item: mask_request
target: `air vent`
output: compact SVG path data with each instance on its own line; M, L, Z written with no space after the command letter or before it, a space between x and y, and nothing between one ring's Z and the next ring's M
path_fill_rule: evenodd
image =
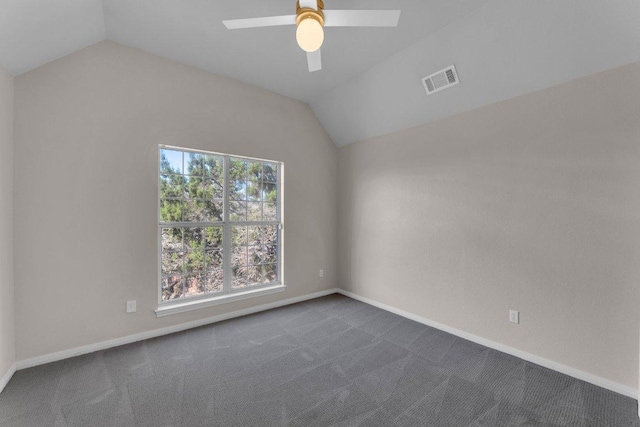
M422 79L423 83L428 95L435 93L450 87L458 84L459 82L458 76L454 66L453 65Z

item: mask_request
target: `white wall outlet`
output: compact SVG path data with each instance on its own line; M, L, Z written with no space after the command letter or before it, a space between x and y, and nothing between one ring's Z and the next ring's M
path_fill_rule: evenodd
M319 271L319 277L322 278L324 277L324 271L325 270L321 269Z
M509 313L509 321L512 323L518 324L520 323L519 312L514 310L510 310Z
M132 313L136 312L136 300L131 300L126 302L126 312L128 313Z

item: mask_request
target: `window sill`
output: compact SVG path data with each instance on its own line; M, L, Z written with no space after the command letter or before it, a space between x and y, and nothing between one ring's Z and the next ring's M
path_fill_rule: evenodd
M194 310L222 304L246 299L261 296L277 293L284 291L286 287L281 284L240 292L191 301L164 304L158 307L155 312L157 317L162 317Z

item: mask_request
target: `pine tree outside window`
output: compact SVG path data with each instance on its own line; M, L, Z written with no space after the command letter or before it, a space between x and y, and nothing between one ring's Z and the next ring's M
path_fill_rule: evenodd
M250 290L282 284L281 275L281 189L282 164L278 162L165 146L159 146L159 234L160 245L159 276L159 305L235 294Z

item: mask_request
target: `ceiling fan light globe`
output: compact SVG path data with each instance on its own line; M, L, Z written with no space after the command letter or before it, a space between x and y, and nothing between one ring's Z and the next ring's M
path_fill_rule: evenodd
M324 34L323 25L315 19L312 18L302 19L297 28L296 35L297 42L301 49L309 53L314 52L321 48L324 41Z

